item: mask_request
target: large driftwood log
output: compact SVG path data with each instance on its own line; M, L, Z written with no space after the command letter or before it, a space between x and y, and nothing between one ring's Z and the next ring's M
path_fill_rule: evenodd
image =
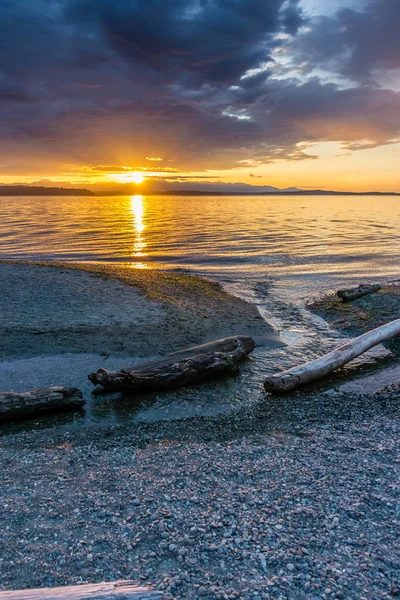
M246 336L234 336L216 340L200 345L183 349L169 354L163 357L144 361L137 365L123 369L127 371L137 372L138 369L144 371L151 367L168 365L183 359L192 357L203 354L218 352L231 352L237 349L239 341L243 345L243 349L246 355L250 354L255 348L255 343L252 337Z
M345 302L349 302L370 294L374 293L382 289L379 284L361 284L355 288L339 290L336 294Z
M372 330L356 338L330 353L322 357L302 365L277 374L272 375L265 380L264 385L266 391L281 393L291 391L298 387L320 379L331 373L365 352L371 348L383 342L400 334L400 318L389 323Z
M12 591L0 592L0 600L102 600L134 600L154 600L162 598L162 593L135 586L131 581L116 582L95 584L68 587Z
M73 388L55 387L35 390L24 393L6 392L0 393L0 421L21 419L33 416L40 416L45 413L56 412L61 412L69 410L74 410L83 406L84 402L82 394L78 389Z
M167 390L210 379L221 375L238 372L238 363L254 350L255 344L252 338L244 336L237 336L182 350L162 358L146 361L133 367L116 372L101 369L89 375L89 379L95 385L99 385L108 391L145 392Z

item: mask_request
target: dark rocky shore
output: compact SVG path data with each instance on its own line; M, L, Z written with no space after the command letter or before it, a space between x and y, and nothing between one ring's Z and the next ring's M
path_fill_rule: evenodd
M309 304L309 309L323 318L335 329L351 336L356 336L400 317L400 282L394 282L394 283L383 285L381 290L350 303L345 303L335 294L326 296ZM388 342L389 347L397 353L400 352L400 342L398 338L394 338L393 340Z
M225 417L188 419L180 421L111 426L103 429L45 428L39 422L0 437L2 469L0 515L0 588L5 589L52 586L126 578L149 583L165 592L165 598L188 599L367 599L393 598L400 595L398 534L399 472L399 386L394 385L369 395L314 388L283 397L265 396L264 403ZM375 324L395 318L397 287L361 300L345 310L352 336L363 329L364 318L359 312L366 302L376 302L369 315ZM330 298L322 300L312 308L334 320L341 317L343 309Z

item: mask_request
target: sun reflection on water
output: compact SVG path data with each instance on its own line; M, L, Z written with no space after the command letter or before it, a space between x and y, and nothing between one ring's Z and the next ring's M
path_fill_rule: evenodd
M147 256L145 252L147 244L144 242L142 234L145 229L144 218L144 203L142 195L132 196L130 205L133 216L133 226L135 239L132 254L133 258L135 259ZM142 269L150 268L146 263L134 261L131 267Z

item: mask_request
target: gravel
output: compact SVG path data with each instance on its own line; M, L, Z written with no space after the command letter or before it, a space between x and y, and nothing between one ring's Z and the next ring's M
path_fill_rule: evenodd
M1 439L2 470L0 514L1 530L0 586L4 589L66 585L129 578L164 591L164 598L189 599L303 599L390 599L400 594L398 496L399 468L398 445L399 441L398 410L393 409L400 390L396 386L377 394L375 410L359 410L314 422L302 416L293 428L278 427L268 432L260 426L225 441L175 438L172 428L138 444L133 432L124 429L120 435L75 437L73 432L52 436L39 431L5 436ZM362 397L336 395L321 402L362 406ZM200 429L202 421L198 419L192 430Z
M47 587L130 579L163 591L165 600L223 599L262 600L342 599L371 600L400 597L399 557L399 385L393 385L371 395L315 388L280 398L265 396L259 405L240 409L233 415L141 424L125 423L97 428L54 427L40 420L3 429L0 438L0 590ZM13 265L13 290L24 290L23 282L29 278L33 295L36 284L52 290L61 278L87 292L86 285L104 287L111 299L120 295L120 280L141 287L157 309L158 344L170 332L188 338L185 327L196 340L215 333L220 321L226 334L242 320L250 332L258 332L273 344L273 332L261 319L255 308L238 300L228 300L219 288L181 274L131 274L125 269L118 273L111 267L98 266L98 273L106 282L87 274L46 268ZM2 330L3 358L29 359L39 351L43 355L93 351L91 345L117 344L123 330L142 334L145 341L153 325L137 320L145 298L134 289L129 297L129 322L117 324L107 304L96 309L106 323L101 331L90 323L95 314L89 310L75 316L81 320L71 329L61 327L69 303L61 299L47 315L52 322L37 323L35 331L26 330L39 302L17 296L19 311L26 315L25 330L16 326ZM393 306L398 307L397 289L391 288L368 303L379 301L382 313L375 319L390 318ZM364 301L345 314L351 331L371 319ZM344 309L335 302L322 305L321 312L334 318ZM151 352L136 335L127 351ZM3 288L3 306L9 302Z

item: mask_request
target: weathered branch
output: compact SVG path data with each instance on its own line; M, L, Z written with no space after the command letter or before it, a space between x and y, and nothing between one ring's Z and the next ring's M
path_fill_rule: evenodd
M83 406L84 402L82 394L78 389L73 388L55 387L35 390L24 393L6 392L0 393L0 421L21 419L52 412L61 412L69 410L75 410Z
M281 393L291 391L298 387L322 378L336 370L373 347L400 334L400 318L370 331L357 338L356 338L330 353L322 357L315 360L280 373L272 375L265 380L264 385L266 391Z
M370 294L374 293L380 290L381 286L378 284L361 284L355 288L339 290L336 294L345 302L349 302Z
M102 369L88 376L94 385L100 385L108 391L145 392L167 390L210 379L221 375L238 372L238 362L244 359L255 347L254 341L249 337L237 336L180 351L159 359L144 362L134 367L116 372L112 372Z
M140 600L159 600L162 596L161 592L152 591L142 587L138 587L129 581L94 584L56 588L51 588L31 590L24 590L0 592L0 600L103 600Z

